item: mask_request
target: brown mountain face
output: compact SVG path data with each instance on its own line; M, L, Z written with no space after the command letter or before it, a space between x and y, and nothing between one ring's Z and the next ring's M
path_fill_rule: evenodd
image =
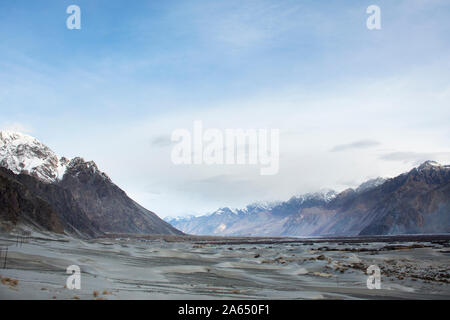
M450 233L450 166L442 166L429 161L409 172L388 180L379 186L362 192L356 192L350 189L343 192L334 199L325 205L301 210L285 224L289 226L289 230L298 232L302 230L309 235L376 235L399 234L434 233Z
M66 172L62 180L57 183L60 187L70 191L75 200L86 213L90 220L97 224L103 232L114 233L136 233L159 234L184 234L169 224L162 220L155 214L147 210L139 205L127 196L125 192L112 182L108 176L99 170L94 162L86 162L81 158L75 158L68 164Z
M10 228L20 224L30 225L57 233L61 233L65 230L63 224L58 214L48 202L34 194L28 187L17 180L18 176L4 168L0 168L0 220L6 228Z
M49 203L58 214L66 232L88 237L94 237L103 234L99 225L90 219L84 210L75 199L70 191L56 184L43 182L37 178L24 174L19 174L16 179L30 190L33 194Z
M110 179L107 175L99 170L94 162L86 162L81 158L68 159L58 157L53 151L33 137L21 133L0 131L0 167L2 175L0 194L0 221L6 221L14 225L25 221L49 231L64 232L89 237L95 237L106 232L117 233L170 234L184 234L162 220L158 216L142 207L132 200L117 186Z
M427 161L419 167L412 170L405 176L398 177L389 182L385 187L384 191L392 190L389 197L386 197L388 202L379 205L377 209L380 213L373 220L370 224L359 233L364 235L369 234L418 233L445 233L450 232L450 166L440 166Z
M409 172L387 180L380 178L367 181L354 190L349 188L338 194L331 192L324 194L312 194L295 197L287 201L256 210L227 210L221 209L211 215L170 220L174 225L184 231L195 234L206 234L241 236L246 235L259 236L331 236L381 235L431 233L450 233L450 166L442 166L430 160Z
M266 205L249 206L244 210L228 210L222 209L211 215L175 221L177 227L189 226L188 232L203 234L229 235L312 236L339 235L374 235L432 233L450 233L450 166L442 166L430 160L409 172L388 180L376 179L365 183L355 190L349 189L337 194L333 192L303 195L283 202ZM10 227L23 223L54 232L65 232L87 237L93 237L106 233L184 234L132 200L104 173L100 171L94 162L86 162L81 158L68 159L60 158L38 140L23 134L0 131L0 226L6 222Z

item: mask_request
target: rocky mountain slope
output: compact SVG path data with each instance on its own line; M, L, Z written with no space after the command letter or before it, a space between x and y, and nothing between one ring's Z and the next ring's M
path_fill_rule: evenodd
M450 166L442 166L435 162L428 161L406 174L390 180L379 189L373 191L383 192L378 205L371 212L375 218L359 234L373 234L420 233L445 233L450 232ZM378 196L374 193L372 197Z
M165 220L181 229L186 233L200 235L228 235L241 234L250 235L244 230L250 225L246 222L246 218L253 218L258 217L261 227L264 227L269 221L264 220L263 214L275 204L252 204L243 209L239 209L233 210L229 208L221 208L211 214L203 216L197 217L192 216L188 217L172 219ZM241 227L245 229L243 230L239 231Z
M102 234L99 225L89 219L87 215L73 197L70 191L55 184L46 183L32 176L25 174L21 174L17 175L5 168L0 168L0 213L1 221L12 227L18 224L22 225L26 225L53 232L60 233L65 232L74 235L85 237L94 237Z
M197 217L190 217L166 220L181 230L187 233L201 235L251 236L272 236L285 235L286 226L285 225L291 216L295 215L302 208L308 208L325 204L330 201L336 196L335 192L331 190L326 191L296 196L284 202L275 202L262 204L258 203L250 205L243 209L238 209L222 208L210 214Z
M137 233L160 234L183 234L166 222L162 220L154 213L144 208L128 197L125 192L112 182L110 178L104 173L100 171L94 162L86 162L81 158L74 158L68 163L66 171L62 179L57 184L63 188L70 191L72 195L81 208L85 211L91 221L99 225L101 230L105 232L116 233Z
M2 170L5 190L1 195L4 202L11 204L6 194L7 190L16 194L18 205L13 206L14 215L10 212L12 208L4 208L0 216L0 220L21 221L19 218L29 217L29 221L37 218L35 213L37 209L22 210L21 201L44 201L50 208L48 214L38 218L48 217L58 218L65 231L78 233L90 236L94 236L104 232L115 233L177 234L183 234L179 230L162 220L155 214L142 207L127 196L125 192L115 185L107 175L99 170L95 162L87 162L80 158L68 159L59 157L47 147L34 138L24 134L9 132L0 132L0 167L9 170ZM50 231L60 230L56 222L49 225L36 222L36 224L43 226ZM29 202L25 205L31 208Z
M57 213L50 204L32 192L24 185L17 180L17 176L12 172L4 168L0 168L0 221L2 226L7 229L11 229L18 224L25 225L30 225L39 228L58 233L64 232L64 227Z
M249 214L233 214L230 219L218 218L217 212L207 216L170 220L172 224L181 230L196 234L271 236L303 236L380 235L430 233L450 233L450 166L443 166L431 161L427 161L420 166L395 178L385 180L380 178L365 182L355 190L349 189L337 194L330 192L323 194L318 193L292 198L288 201L280 203L272 207Z
M0 166L8 169L17 174L24 173L37 178L44 182L51 183L55 182L63 177L68 161L66 158L60 158L51 150L36 139L28 135L15 132L4 131L0 131Z

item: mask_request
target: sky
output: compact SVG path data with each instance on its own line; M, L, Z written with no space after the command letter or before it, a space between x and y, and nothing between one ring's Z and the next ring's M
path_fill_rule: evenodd
M94 160L130 197L162 217L206 214L220 207L241 207L257 201L286 200L295 195L331 188L340 191L376 177L393 177L429 159L450 164L450 2L446 0L349 1L221 0L116 1L97 0L43 1L5 0L0 2L0 128L28 133L47 145L59 155ZM280 129L280 164L278 175L262 176L256 165L176 165L171 161L172 131L182 128L192 130L194 121L200 120L205 128L230 129ZM381 8L381 30L368 30L366 8L375 4ZM66 8L77 4L81 10L81 30L68 30Z

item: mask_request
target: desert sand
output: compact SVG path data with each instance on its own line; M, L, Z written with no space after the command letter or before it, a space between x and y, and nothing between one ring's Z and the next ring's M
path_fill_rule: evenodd
M82 240L72 237L34 232L23 244L17 243L17 236L9 234L0 234L0 247L8 247L8 255L4 269L4 249L0 261L0 299L184 299L399 299L450 299L450 243L448 237L427 239L393 238L375 239L296 239L184 237L167 238L161 237L129 237L116 235L94 240ZM77 264L81 270L81 290L66 288L66 267ZM368 289L366 269L371 265L377 265L381 270L381 289Z

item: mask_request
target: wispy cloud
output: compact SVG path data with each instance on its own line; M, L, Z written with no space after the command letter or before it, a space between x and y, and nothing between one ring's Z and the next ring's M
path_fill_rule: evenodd
M94 160L113 180L142 204L163 216L208 211L224 205L241 206L256 200L289 199L293 194L314 191L324 187L345 188L353 181L360 182L363 177L394 176L411 168L411 163L430 159L445 163L450 162L450 154L435 152L450 151L448 123L450 116L448 75L450 71L448 38L450 3L444 0L413 0L383 1L383 30L372 32L365 27L365 4L356 1L340 2L247 0L204 1L200 0L167 1L99 2L82 0L80 4L86 15L80 33L65 29L64 12L56 2L27 3L0 1L1 12L7 12L0 21L0 128L30 132L61 155L80 156ZM174 166L170 160L170 132L177 128L191 129L194 120L202 120L207 128L280 128L280 174L272 177L261 177L257 166Z
M295 15L299 13L299 6L285 5L278 3L262 1L254 2L249 1L244 5L240 2L229 7L224 11L220 10L213 13L210 21L212 28L209 29L211 38L235 48L240 48L258 45L273 38L281 33L286 31L294 27L297 20ZM297 28L299 23L297 21Z
M363 149L373 147L381 144L377 141L373 140L360 140L350 143L346 144L342 144L334 146L331 150L331 152L338 152L353 149Z

